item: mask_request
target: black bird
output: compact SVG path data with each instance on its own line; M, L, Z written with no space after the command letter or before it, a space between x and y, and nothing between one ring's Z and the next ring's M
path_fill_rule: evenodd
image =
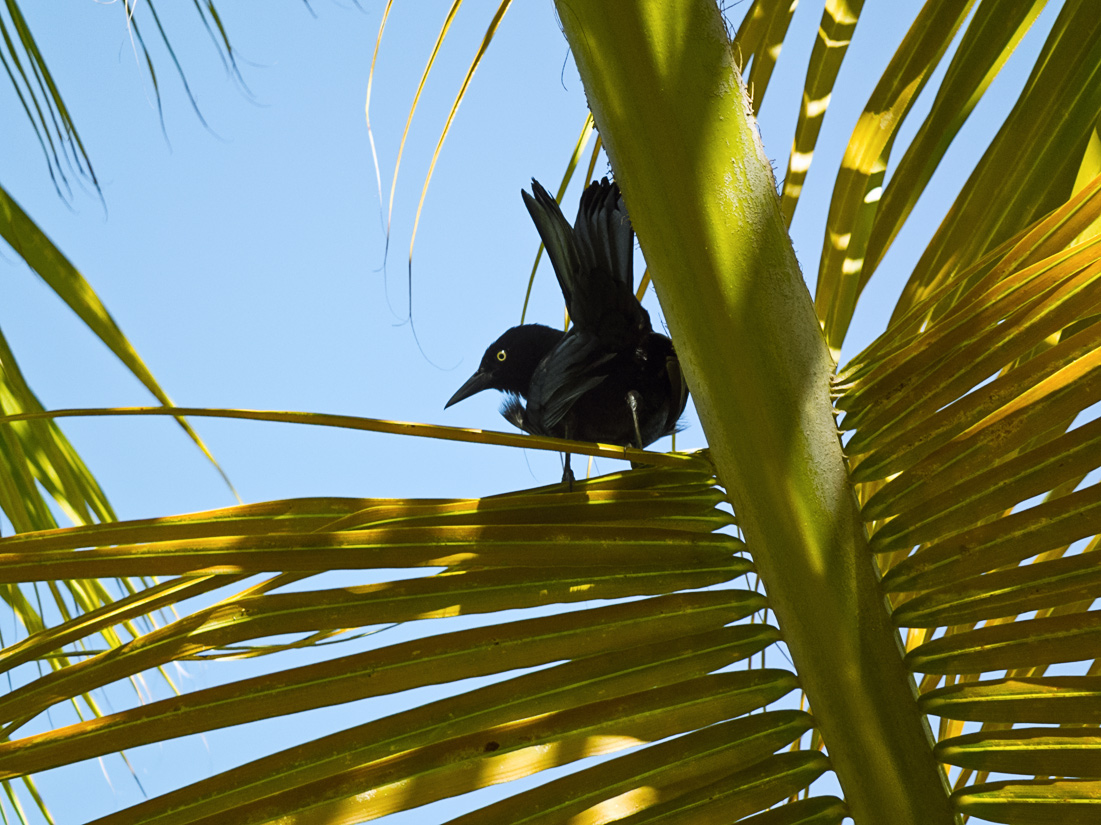
M478 369L448 401L444 408L485 389L497 389L508 394L501 411L506 419L528 433L642 448L674 430L687 402L687 391L670 338L653 331L648 313L635 298L633 279L633 232L617 185L605 179L590 184L582 194L577 219L571 228L553 197L533 178L533 196L522 191L523 199L543 241L558 280L573 324L565 333L541 324L526 324L511 328L486 349ZM568 453L563 480L572 481Z

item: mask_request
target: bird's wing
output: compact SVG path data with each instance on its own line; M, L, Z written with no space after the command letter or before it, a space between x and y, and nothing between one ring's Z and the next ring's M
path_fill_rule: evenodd
M529 389L526 424L533 431L548 435L559 434L554 431L579 398L605 380L607 374L603 367L615 357L615 353L604 350L598 339L572 331L544 358L535 371Z

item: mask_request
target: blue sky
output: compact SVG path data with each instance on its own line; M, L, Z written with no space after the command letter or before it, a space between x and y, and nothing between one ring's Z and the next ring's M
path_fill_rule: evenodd
M442 405L476 366L486 344L518 320L538 238L518 194L533 176L555 189L586 115L584 94L550 3L517 3L509 10L444 145L421 220L411 273L416 342L407 323L407 251L417 200L444 117L496 3L468 1L459 13L413 124L398 182L388 260L363 110L368 73L381 5L319 2L264 4L263 15L240 4L219 5L249 91L226 75L190 3L158 5L207 126L196 116L146 17L138 14L157 62L166 128L162 133L150 82L128 36L122 4L26 4L23 9L82 135L99 177L103 199L80 189L66 202L52 190L42 155L8 88L0 86L0 181L86 276L167 392L181 405L315 411L506 430L495 394L487 392L445 411ZM561 473L555 454L280 425L202 420L195 425L246 501L302 496L476 496L553 482ZM0 324L46 408L150 405L149 395L55 296L6 249L0 250ZM193 444L167 420L69 420L64 428L105 488L121 518L146 517L232 505L231 494ZM1022 84L1054 16L1049 8L971 119L869 287L855 318L846 353L854 353L881 331L910 268ZM832 181L853 124L910 17L888 3L867 4L791 232L812 290ZM372 110L385 196L412 95L448 3L396 4L379 57ZM801 4L765 102L760 124L767 152L782 175L794 130L798 97L821 6ZM60 822L82 820L142 798L120 759L91 763L40 777ZM242 761L240 735L231 731L130 755L150 796ZM250 736L300 742L321 726L346 726L353 706L343 706L319 721L260 724ZM549 268L540 268L528 320L561 322L561 297ZM182 679L199 687L226 678L196 664ZM703 447L703 433L692 415L677 447ZM573 216L581 181L567 194L564 212ZM920 123L913 115L898 145L903 145ZM598 473L621 468L613 461L597 461ZM423 812L403 822L438 821ZM747 3L728 11L736 24Z

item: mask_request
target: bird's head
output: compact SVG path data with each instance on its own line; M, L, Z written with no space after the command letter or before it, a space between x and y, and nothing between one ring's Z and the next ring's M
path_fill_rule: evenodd
M525 324L509 329L488 347L483 356L478 369L445 404L446 408L485 389L494 389L519 395L526 398L533 373L541 360L563 337L562 331L540 324Z

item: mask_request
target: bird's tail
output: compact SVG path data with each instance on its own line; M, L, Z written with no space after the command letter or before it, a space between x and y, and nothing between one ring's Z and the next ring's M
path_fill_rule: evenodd
M556 200L533 178L531 195L522 190L521 195L540 236L560 285L569 313L573 316L573 305L574 287L580 267L580 260L573 228L565 218Z
M604 178L599 182L592 182L582 194L574 228L576 242L582 257L590 259L597 269L606 272L633 293L633 259L634 233L617 184Z
M633 309L633 252L634 234L617 185L605 178L589 185L582 195L575 225L571 227L554 198L536 181L532 181L533 196L522 191L524 201L542 239L564 296L571 318L582 328L597 326L601 315L611 306L621 307L630 313Z

